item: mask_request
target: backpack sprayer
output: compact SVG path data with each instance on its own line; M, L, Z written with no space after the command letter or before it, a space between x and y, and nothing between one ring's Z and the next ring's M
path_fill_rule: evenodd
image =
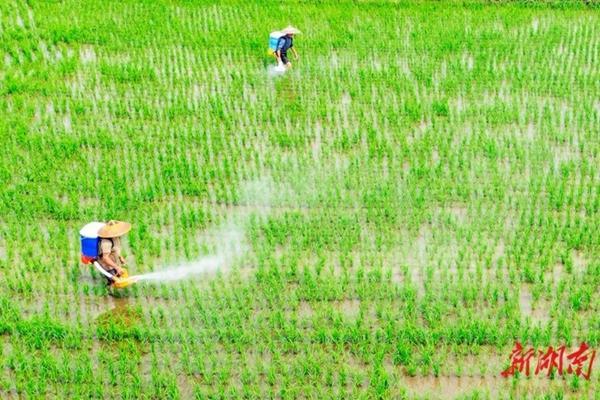
M277 31L275 31L270 33L269 38L269 42L268 55L276 57L275 53L277 49L277 45L280 37L284 35L283 32Z
M99 247L101 238L98 235L98 231L105 226L105 223L99 222L91 222L86 225L80 230L81 248L81 259L82 263L87 265L91 264L105 277L109 280L111 286L118 288L124 288L129 286L138 281L138 277L136 276L129 277L127 270L123 268L123 272L121 276L113 275L102 267L98 262L100 255Z

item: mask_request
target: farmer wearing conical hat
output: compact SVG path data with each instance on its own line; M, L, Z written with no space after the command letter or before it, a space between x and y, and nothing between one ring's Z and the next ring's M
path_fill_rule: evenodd
M293 38L295 34L301 33L298 29L292 26L289 26L281 31L283 34L278 40L275 54L277 58L279 64L281 64L288 68L291 67L287 54L289 49L294 54L294 58L297 60L299 57L297 52L293 46Z
M131 224L126 222L110 220L98 231L98 236L100 237L99 248L99 262L102 267L111 274L119 277L124 274L124 269L121 267L127 263L121 254L121 242L120 238L128 232L131 228Z

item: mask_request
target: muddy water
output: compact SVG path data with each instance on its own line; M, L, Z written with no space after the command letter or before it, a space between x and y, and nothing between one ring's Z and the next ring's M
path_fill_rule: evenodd
M545 324L550 321L550 303L539 301L534 303L532 294L526 285L522 285L520 292L519 301L520 310L523 318L530 318L533 323L538 323Z
M429 377L403 377L401 384L407 388L413 395L428 396L435 399L452 399L470 395L477 392L485 398L528 398L532 396L546 394L550 392L563 391L566 398L586 398L593 395L593 391L591 387L580 389L577 393L570 392L567 380L559 379L552 380L544 377L534 377L530 379L521 379L505 378L497 376L459 377L449 376Z

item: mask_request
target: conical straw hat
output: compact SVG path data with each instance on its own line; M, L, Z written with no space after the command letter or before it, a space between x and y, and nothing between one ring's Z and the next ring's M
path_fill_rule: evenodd
M301 32L301 31L294 27L290 25L287 27L280 31L286 35L289 34L300 34Z
M109 220L98 232L98 236L102 238L114 238L119 237L127 233L131 228L131 224L127 222L113 220Z

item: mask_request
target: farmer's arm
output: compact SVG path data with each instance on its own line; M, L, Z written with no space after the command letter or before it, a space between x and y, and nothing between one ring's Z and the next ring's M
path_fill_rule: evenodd
M110 253L106 253L102 255L101 259L103 264L115 269L116 269L117 273L120 274L123 272L122 268L114 262L110 256Z
M117 239L113 240L113 246L112 251L121 264L122 265L126 264L125 258L122 256L121 251L121 243L120 239Z
M294 55L295 59L298 59L299 57L299 56L295 48L296 47L292 47L290 48L292 52Z
M103 266L107 266L110 268L116 269L117 273L121 274L123 271L119 265L111 258L111 254L113 245L111 241L107 240L101 240L100 247L101 259Z

